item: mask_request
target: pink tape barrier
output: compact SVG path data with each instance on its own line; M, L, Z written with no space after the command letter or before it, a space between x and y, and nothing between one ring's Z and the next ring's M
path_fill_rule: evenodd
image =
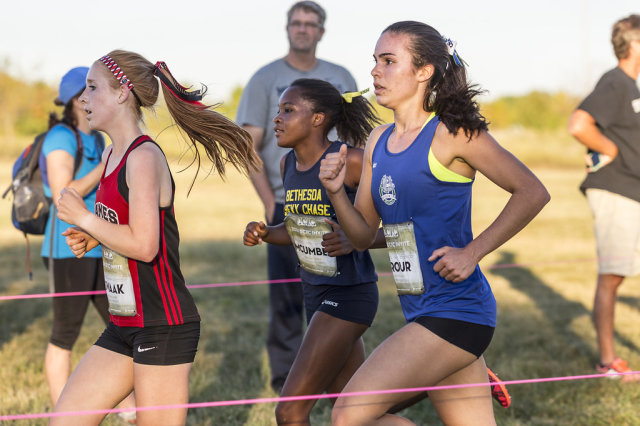
M359 396L416 392L450 389L490 386L490 383L474 383L466 384L408 388L355 392L279 397L205 402L195 403L137 407L136 411L164 410L182 408L197 408L218 407L267 403L276 403L282 401L295 401L316 399L335 398L342 396ZM71 416L117 413L131 410L129 409L101 409L99 410L73 411L65 412L10 415L0 416L0 421L19 420ZM617 376L640 374L640 370L625 373L580 375L518 380L504 381L498 382L505 385L526 384L604 378L610 378Z

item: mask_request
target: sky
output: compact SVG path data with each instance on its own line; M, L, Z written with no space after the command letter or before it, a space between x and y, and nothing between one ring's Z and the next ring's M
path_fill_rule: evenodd
M178 80L184 83L205 83L209 88L209 101L228 99L234 87L244 86L256 69L287 54L286 13L293 1L276 0L198 1L137 0L126 2L94 2L83 0L14 0L3 5L0 17L0 68L28 81L43 80L57 87L61 76L73 66L88 65L111 50L120 48L139 52L151 61L164 60ZM459 54L469 64L469 78L488 92L488 98L524 94L533 90L560 91L581 95L588 93L602 73L616 65L610 42L611 27L615 21L632 13L640 13L639 0L540 0L533 2L506 0L452 0L436 2L409 0L317 0L327 11L326 32L318 47L317 56L344 66L353 74L360 88L371 87L372 51L382 30L391 23L402 20L418 20L429 24L456 42Z

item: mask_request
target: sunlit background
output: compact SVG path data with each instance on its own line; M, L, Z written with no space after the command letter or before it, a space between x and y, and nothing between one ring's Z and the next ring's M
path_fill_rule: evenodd
M179 80L207 83L214 98L225 99L234 87L244 85L257 68L285 54L288 48L285 34L286 12L293 1L196 1L192 0L172 1L89 2L78 0L50 1L6 1L0 14L0 68L29 81L43 80L54 85L69 67L90 63L112 49L121 48L141 53L152 61L165 60ZM520 95L533 90L564 91L580 95L588 91L603 72L616 64L609 42L611 27L616 20L639 9L637 0L541 0L534 2L517 2L505 0L465 0L442 2L410 0L319 0L327 12L326 33L318 48L318 56L346 66L362 88L370 84L371 57L377 37L386 26L398 20L418 20L431 24L442 33L457 41L459 53L469 63L471 78L489 91L489 98L507 95Z

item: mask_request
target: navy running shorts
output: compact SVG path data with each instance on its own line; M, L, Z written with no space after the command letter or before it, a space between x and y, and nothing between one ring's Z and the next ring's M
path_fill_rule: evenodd
M96 342L95 345L133 358L134 363L152 365L175 365L193 362L197 349L200 333L200 322L191 322L179 325L167 326L169 325L143 327L121 327L109 322L106 329Z
M352 322L371 326L377 310L378 302L378 292L377 283L375 282L347 286L327 285L313 285L303 282L303 290L307 324L309 323L313 315L316 311L320 311L337 318Z

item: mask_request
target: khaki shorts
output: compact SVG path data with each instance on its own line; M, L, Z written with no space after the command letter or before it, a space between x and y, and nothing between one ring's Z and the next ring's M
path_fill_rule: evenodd
M612 274L622 276L632 276L640 273L640 203L629 198L601 189L590 188L586 190L586 195L594 217L594 230L598 255L598 274Z

